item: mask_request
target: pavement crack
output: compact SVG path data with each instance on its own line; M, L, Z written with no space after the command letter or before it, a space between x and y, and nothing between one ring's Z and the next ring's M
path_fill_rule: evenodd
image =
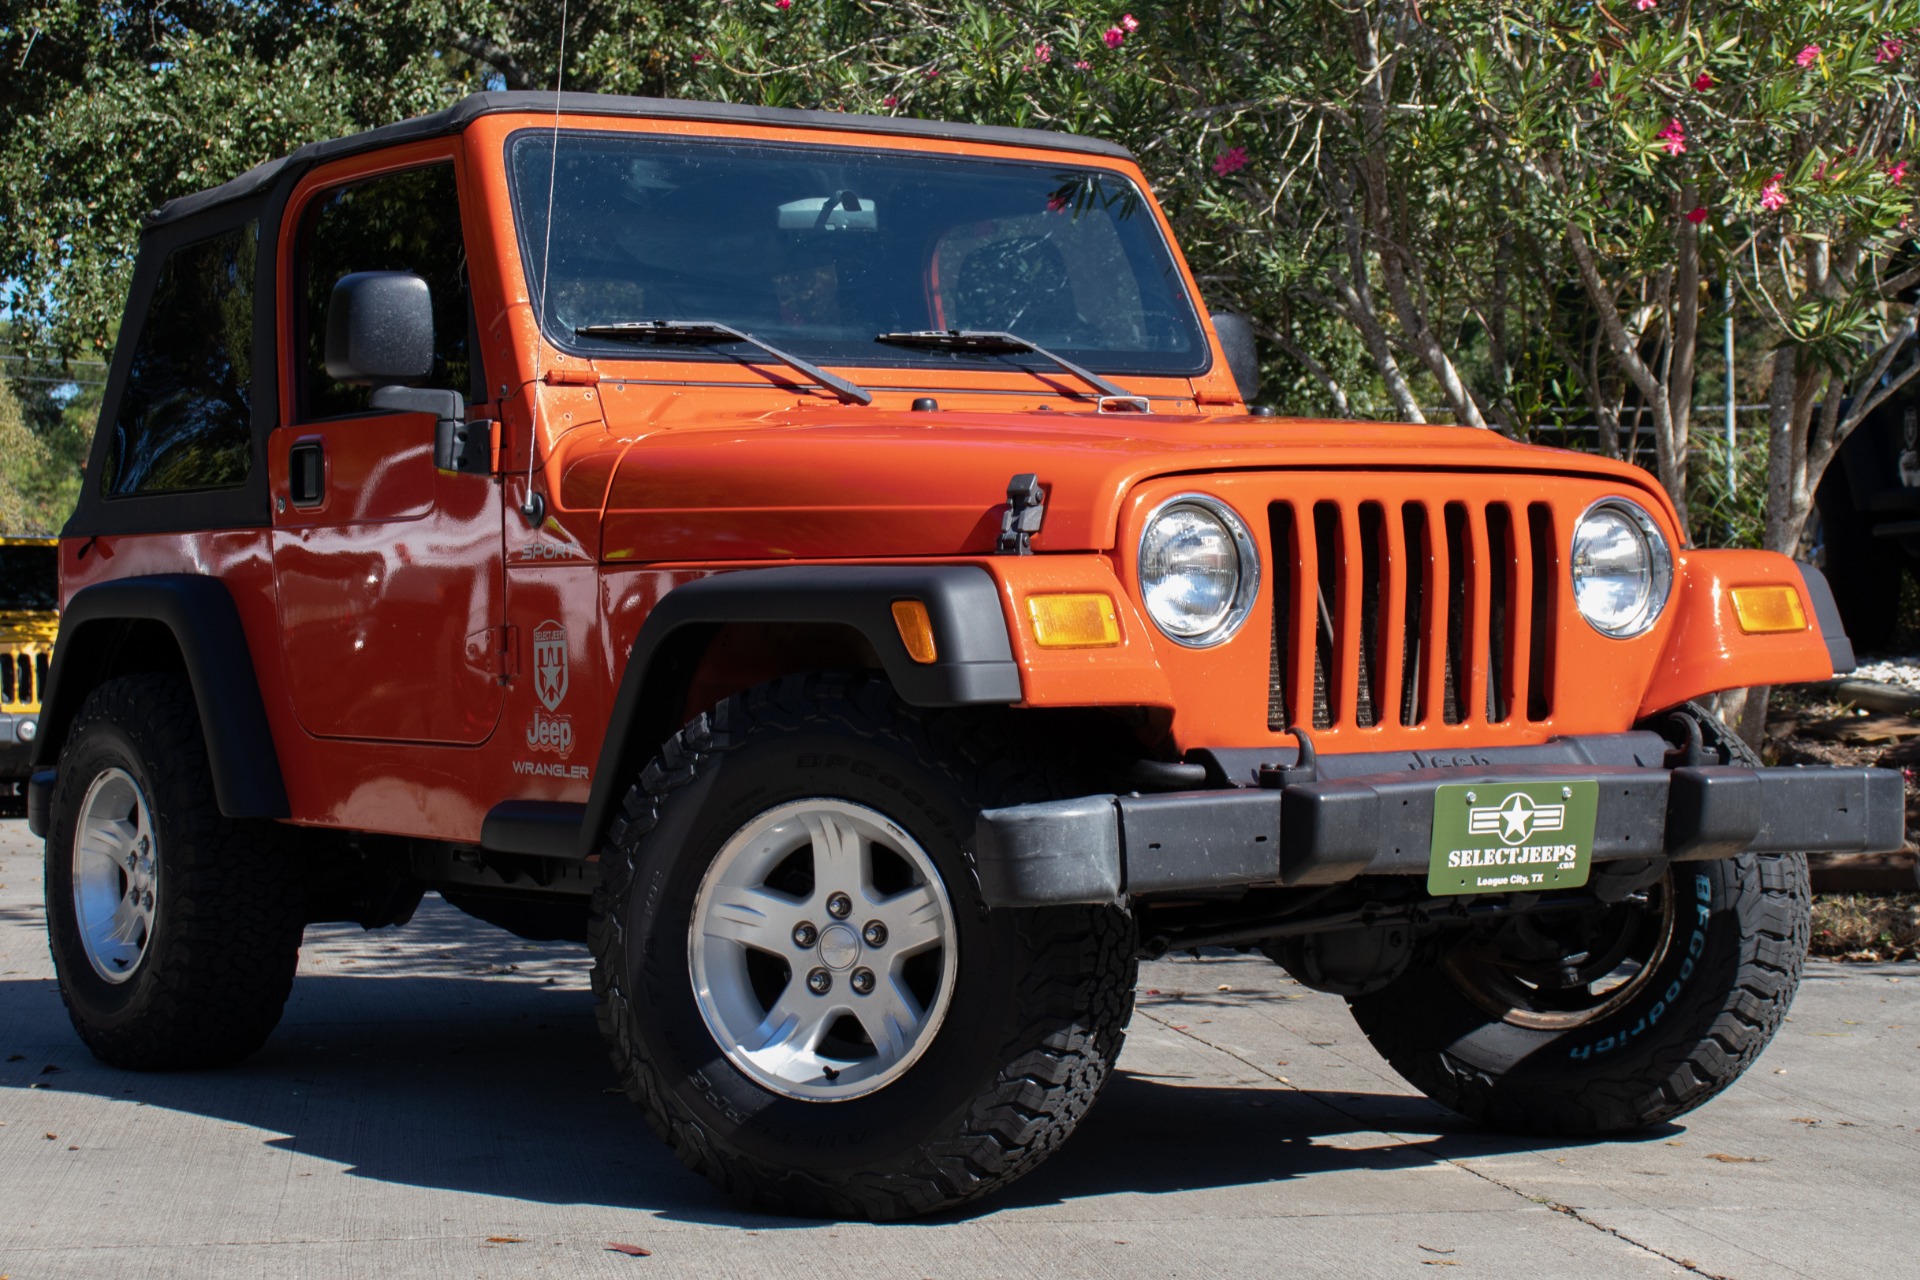
M1736 1280L1730 1276L1706 1270L1690 1259L1676 1257L1589 1216L1574 1207L1546 1197L1531 1194L1457 1158L1446 1158L1446 1163L1505 1191L1542 1206L1662 1259L1690 1273L1712 1280Z
M1565 1216L1708 1280L1732 1280L1736 1278L1704 1269L1692 1260L1674 1256L1634 1238L1567 1205L1547 1197L1533 1195L1467 1163L1464 1158L1442 1156L1441 1161L1518 1197ZM1350 1111L1318 1092L1306 1090L1228 1047L1210 1040L1187 1026L1174 1024L1150 1011L1138 1010L1142 1015L1166 1029L1182 1035L1223 1055L1317 1103L1359 1126L1373 1127L1370 1118ZM1414 1144L1415 1136L1384 1129L1373 1129L1410 1145Z

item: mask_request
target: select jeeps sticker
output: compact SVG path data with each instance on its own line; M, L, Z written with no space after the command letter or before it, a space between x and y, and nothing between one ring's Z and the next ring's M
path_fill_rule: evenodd
M536 709L526 731L526 745L534 751L549 751L564 757L571 752L575 739L570 716L557 713L569 687L569 658L566 631L557 621L547 620L534 629L532 639L534 690L544 710Z
M1435 896L1542 890L1583 886L1588 881L1597 809L1598 782L1446 784L1436 788L1427 890Z

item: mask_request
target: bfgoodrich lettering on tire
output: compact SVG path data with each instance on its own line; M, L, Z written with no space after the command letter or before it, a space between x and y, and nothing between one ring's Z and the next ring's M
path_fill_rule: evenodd
M1066 784L980 715L908 709L877 679L822 675L789 678L730 699L674 737L632 790L602 852L603 877L590 930L601 1024L626 1089L685 1162L740 1198L773 1211L882 1219L935 1211L1003 1186L1035 1166L1074 1129L1108 1076L1130 1013L1135 970L1131 921L1117 908L985 911L963 848L979 808L1058 795Z
M82 706L60 755L46 854L45 890L50 941L63 999L77 1031L97 1058L128 1069L168 1069L226 1064L256 1050L277 1023L294 975L302 929L296 878L267 825L225 819L214 804L201 728L191 687L181 676L143 675L112 680L96 689Z

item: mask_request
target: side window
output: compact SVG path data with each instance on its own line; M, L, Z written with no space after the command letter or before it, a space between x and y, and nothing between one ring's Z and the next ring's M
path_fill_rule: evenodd
M251 457L251 370L257 225L248 225L174 250L164 262L135 346L100 480L104 497L238 487L246 481Z
M326 374L324 359L326 314L333 287L342 276L358 271L403 270L422 276L432 290L435 324L434 372L422 385L461 391L472 399L484 399L483 384L475 384L471 357L471 312L455 175L451 164L438 164L345 185L321 196L306 212L299 236L299 291L304 300L301 330L302 365L300 413L307 420L368 412L369 388L337 383Z

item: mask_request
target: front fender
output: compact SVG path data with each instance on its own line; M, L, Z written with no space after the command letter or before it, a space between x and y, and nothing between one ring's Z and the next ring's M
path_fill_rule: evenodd
M1705 695L1733 688L1824 680L1852 668L1853 658L1823 575L1774 552L1740 550L1689 551L1678 558L1672 608L1675 615L1664 650L1637 713L1643 717ZM1787 585L1797 590L1808 625L1800 631L1752 635L1742 630L1730 596L1735 587Z
M872 645L899 697L916 706L1010 705L1022 700L1021 669L1015 659L995 578L976 565L803 565L724 572L692 581L669 592L647 616L634 643L614 702L581 833L584 857L607 824L620 795L660 744L636 740L649 674L670 638L684 628L735 622L820 622L852 626ZM917 662L908 653L890 608L899 600L918 600L926 606L938 654L932 663Z

